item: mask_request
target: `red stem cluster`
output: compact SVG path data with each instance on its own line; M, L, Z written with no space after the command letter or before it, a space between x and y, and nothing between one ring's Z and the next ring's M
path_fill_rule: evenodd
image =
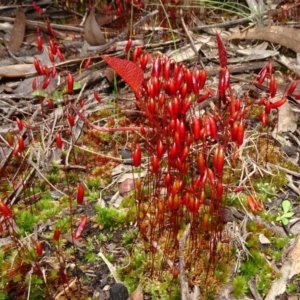
M238 148L244 144L245 129L254 101L249 101L247 94L240 98L235 96L230 86L230 72L227 66L226 49L219 35L217 36L220 63L219 82L216 94L206 84L206 70L196 66L191 69L165 56L154 57L137 47L133 52L133 59L145 73L150 62L151 66L149 75L145 75L142 84L136 83L141 79L125 72L133 63L110 57L103 57L134 90L138 108L142 110L146 118L147 130L142 127L141 132L146 142L145 147L137 145L133 152L133 166L139 167L142 160L142 147L146 150L148 173L144 180L139 179L136 185L137 211L137 221L142 237L152 245L157 241L166 258L177 261L179 253L179 239L186 227L190 224L190 233L186 246L185 259L190 261L193 267L201 269L199 257L205 253L209 256L206 262L214 262L217 255L217 247L220 241L225 222L225 211L227 192L231 177L231 171L238 157ZM256 83L261 84L269 78L269 90L266 96L257 104L263 106L261 120L266 127L271 110L279 107L286 101L286 97L295 90L296 84L291 84L283 98L273 104L271 100L278 93L270 62L260 73Z

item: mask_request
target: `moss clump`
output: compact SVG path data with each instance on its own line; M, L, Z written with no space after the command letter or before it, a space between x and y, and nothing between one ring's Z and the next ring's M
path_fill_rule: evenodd
M233 280L233 295L238 298L244 296L248 289L246 278L242 276L236 276Z
M116 209L112 207L104 208L100 206L96 206L95 209L96 209L97 217L97 222L104 228L114 228L114 229L127 222L128 222L127 218L127 214L124 210L118 209Z

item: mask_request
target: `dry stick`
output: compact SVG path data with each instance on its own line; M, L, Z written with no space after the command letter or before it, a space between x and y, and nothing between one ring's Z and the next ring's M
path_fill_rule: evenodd
M56 29L70 31L80 32L80 33L84 31L83 28L81 28L74 26L64 25L60 24L50 23L51 27L54 29ZM48 29L47 26L44 22L38 21L26 20L26 25L33 26L34 28L39 27L41 28L39 29L46 29L48 33ZM14 22L15 18L0 16L0 21L13 22ZM58 34L61 35L61 33Z
M80 138L78 137L81 135L79 135L76 137L74 133L73 135L73 128L71 128L71 133L72 133L71 137L71 141L70 146L68 149L65 160L65 165L67 169L70 165L69 164L69 157L74 145L76 141L76 138ZM76 103L81 97L86 87L86 83L84 83L83 87L82 87L78 96L75 102Z
M296 193L299 195L300 195L300 189L296 186L294 184L291 176L287 175L286 176L288 180L288 184L286 185Z
M187 238L190 232L190 225L189 223L182 237L180 238L179 243L179 259L180 277L181 295L181 299L184 300L188 300L189 298L188 286L187 279L185 273L185 268L184 250Z
M112 275L117 283L121 283L122 281L120 280L118 275L116 271L116 268L110 263L101 250L100 251L98 254L98 256L102 258L102 259L105 263L106 265L109 269Z
M112 132L130 131L140 131L141 129L141 127L120 127L112 128L102 127L95 125L82 114L74 105L70 103L70 105L82 121L89 125L93 128L101 132L107 132L114 133ZM150 128L145 128L145 130L152 131Z
M6 50L11 58L14 60L15 60L15 62L22 64L26 63L21 59L20 59L13 54L10 50L9 47L6 42L4 38L3 41L3 42L5 46Z
M284 171L287 173L296 177L300 177L300 173L298 172L293 171L286 168L282 167L278 165L270 164L272 163L267 163L267 166L272 166Z
M193 50L196 56L197 58L198 56L201 65L203 69L205 68L200 56L200 55L197 50L194 43L192 38L185 23L183 16L183 12L181 8L180 10L181 22L184 30L190 42L192 50Z
M191 31L195 31L205 29L207 29L219 27L229 27L233 25L241 24L247 22L252 21L253 17L268 16L268 17L274 15L279 14L277 13L282 13L282 11L281 9L273 10L271 9L262 14L252 14L248 17L243 18L235 20L229 21L222 23L213 24L209 25L205 25L201 26L193 27L190 28ZM296 6L300 5L300 4L297 4Z
M127 29L124 31L115 38L110 41L104 45L98 46L92 46L88 48L88 51L91 52L96 51L100 52L106 50L111 46L117 42L121 40L122 40L126 39L129 33L129 29ZM145 23L158 13L158 10L154 10L154 11L150 13L134 24L132 27L133 30L137 28Z

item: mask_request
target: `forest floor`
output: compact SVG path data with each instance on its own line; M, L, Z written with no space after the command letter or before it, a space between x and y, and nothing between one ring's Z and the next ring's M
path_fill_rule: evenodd
M157 5L135 1L134 7L125 1L115 1L95 9L77 1L39 1L27 4L23 0L13 4L2 3L0 7L0 251L0 299L133 299L181 299L185 300L204 299L268 299L292 300L300 298L300 221L299 150L300 142L299 111L300 88L298 81L300 70L296 53L300 53L300 38L295 24L298 20L298 3L276 4L263 8L260 15L245 4L226 2L208 2L201 6L195 1L185 6L162 4ZM204 69L207 75L206 92L217 91L212 98L201 103L201 114L211 114L220 88L220 45L215 37L218 32L226 48L227 66L230 76L230 92L226 96L241 100L241 110L251 102L256 107L246 122L245 134L236 166L231 156L226 156L227 163L233 168L230 184L226 184L226 200L224 228L216 246L217 252L215 265L200 273L191 267L183 272L179 257L170 263L165 252L145 238L136 207L137 197L136 178L148 178L149 162L146 156L147 140L141 129L151 124L138 103L126 76L116 77L117 69L105 62L102 55L126 59L131 58L138 47L149 53L145 76L149 75L151 66L157 57L168 57L171 62L194 72ZM134 169L134 150L137 144L144 146L142 164ZM266 107L264 112L268 111L268 104L275 111L264 119L260 106ZM178 243L188 230L186 226L178 235ZM267 70L268 74L261 84L263 70ZM179 264L179 275L173 272Z

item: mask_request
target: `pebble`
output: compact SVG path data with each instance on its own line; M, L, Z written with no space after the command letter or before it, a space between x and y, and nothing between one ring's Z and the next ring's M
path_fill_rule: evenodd
M126 286L121 283L115 283L115 284L111 286L110 295L111 296L111 300L127 300L129 298L129 294L127 289Z

